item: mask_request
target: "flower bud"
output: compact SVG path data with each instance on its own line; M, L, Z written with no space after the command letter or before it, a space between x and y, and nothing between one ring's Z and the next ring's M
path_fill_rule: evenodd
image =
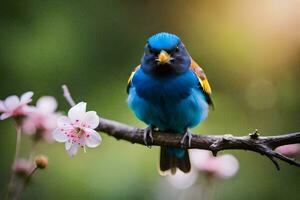
M48 165L48 159L47 157L43 155L40 155L36 157L35 160L35 161L37 168L43 169L47 167Z

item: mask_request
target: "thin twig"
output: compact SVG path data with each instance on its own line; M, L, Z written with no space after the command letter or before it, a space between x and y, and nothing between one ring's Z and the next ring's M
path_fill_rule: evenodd
M31 171L27 177L25 183L28 183L32 176L36 171L38 168L36 165Z
M14 199L16 200L20 199L20 196L23 191L24 190L26 186L29 182L33 175L36 171L38 168L36 165L27 176L25 179L21 180L20 181L18 188L17 186L17 190L16 190L14 195L15 195Z
M20 150L21 144L21 138L22 134L20 126L17 123L16 126L16 138L15 153L13 163L13 165L15 165L19 157ZM5 199L9 199L12 194L13 193L16 186L16 181L15 183L16 176L15 172L12 171L10 175L10 177L6 194L5 195Z
M14 163L16 162L19 157L21 142L21 138L22 132L21 134L21 129L17 124L16 127L16 134L17 132L16 137L16 143L15 152Z
M300 132L274 136L266 136L264 137L259 135L257 130L246 136L232 136L232 134L217 135L205 134L201 134L192 135L191 145L184 148L189 149L203 149L210 150L216 156L219 151L232 149L239 150L248 150L259 153L266 156L271 160L278 170L280 169L278 162L274 159L276 158L295 166L300 167L300 163L275 151L276 148L283 145L300 143ZM143 140L144 130L115 121L103 118L100 118L100 122L96 130L103 132L118 139L125 140L134 143L145 145ZM164 146L181 148L181 143L182 135L173 133L160 132L154 131L152 145L157 146ZM69 92L67 93L71 96Z

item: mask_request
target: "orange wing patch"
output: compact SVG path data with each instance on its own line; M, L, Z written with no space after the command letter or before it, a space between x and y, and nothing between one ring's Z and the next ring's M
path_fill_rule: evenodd
M131 86L132 79L135 73L140 67L140 65L136 66L138 67L135 67L134 71L132 72L127 82L127 89L126 90L128 94L129 92L129 90Z
M208 80L202 68L191 58L191 62L190 69L197 75L201 88L205 94L207 99L207 102L211 105L213 106L213 101L212 103L211 95L212 91Z

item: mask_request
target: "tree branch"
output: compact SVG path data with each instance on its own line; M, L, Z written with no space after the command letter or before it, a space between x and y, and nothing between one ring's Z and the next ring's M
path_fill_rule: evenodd
M300 163L291 158L285 156L275 151L274 149L280 146L290 144L300 143L300 132L282 135L274 136L270 136L262 137L257 134L257 131L246 136L242 136L236 137L229 134L226 134L222 136L210 135L192 135L191 147L185 147L183 148L196 149L201 149L210 150L216 156L219 151L232 149L239 150L248 150L256 152L266 156L272 161L278 170L280 169L278 163L274 158L279 159L292 165L300 167ZM118 139L126 140L132 143L136 143L140 144L145 145L143 139L144 129L134 127L115 121L107 119L100 118L100 123L96 130L103 132ZM152 145L157 146L163 146L176 147L181 148L181 143L182 135L171 133L166 133L158 132L154 131L153 136L153 141Z
M278 170L280 169L278 162L274 159L276 158L295 166L300 167L300 163L275 151L276 148L283 145L300 143L300 132L293 133L275 136L267 136L263 137L259 135L257 130L247 136L234 136L230 134L226 134L222 136L212 135L192 135L191 146L189 147L182 147L181 143L182 135L177 134L154 131L153 136L153 141L152 145L157 146L163 146L193 149L203 149L212 151L213 155L216 156L219 151L232 149L239 150L248 150L259 153L266 156L271 160ZM132 143L136 143L144 145L143 135L145 130L131 126L115 121L103 118L100 118L100 123L96 130L103 132L120 140L120 139L128 141ZM72 98L66 86L64 86L64 94L66 94L68 101Z

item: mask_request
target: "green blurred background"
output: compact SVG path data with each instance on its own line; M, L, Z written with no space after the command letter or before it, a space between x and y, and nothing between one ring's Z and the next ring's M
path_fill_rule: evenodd
M207 0L203 1L105 1L29 0L15 1L1 1L0 16L0 100L11 94L21 94L26 91L31 90L35 92L34 101L41 95L54 95L59 103L59 110L67 110L68 106L62 95L61 84L68 85L76 101L88 101L88 109L95 110L102 116L140 127L146 127L137 120L126 104L126 82L131 71L140 61L146 39L156 32L166 31L178 34L184 42L193 58L204 68L212 86L216 109L211 112L207 120L193 131L199 133L203 133L244 135L258 128L263 135L300 131L300 0L274 1L276 0L220 1ZM22 199L174 199L174 194L181 194L157 174L157 167L159 150L156 146L151 149L112 138L102 134L104 142L100 148L88 149L88 153L81 152L73 158L69 157L62 143L39 144L38 151L49 156L50 163L47 170L38 172L30 186L24 192ZM217 183L215 197L220 200L249 199L299 199L300 191L300 170L280 161L282 169L279 173L267 158L251 152L228 151L236 156L240 162L240 171L233 179ZM14 152L15 135L12 121L0 122L0 194L4 193ZM27 137L22 149L24 156L31 143Z

